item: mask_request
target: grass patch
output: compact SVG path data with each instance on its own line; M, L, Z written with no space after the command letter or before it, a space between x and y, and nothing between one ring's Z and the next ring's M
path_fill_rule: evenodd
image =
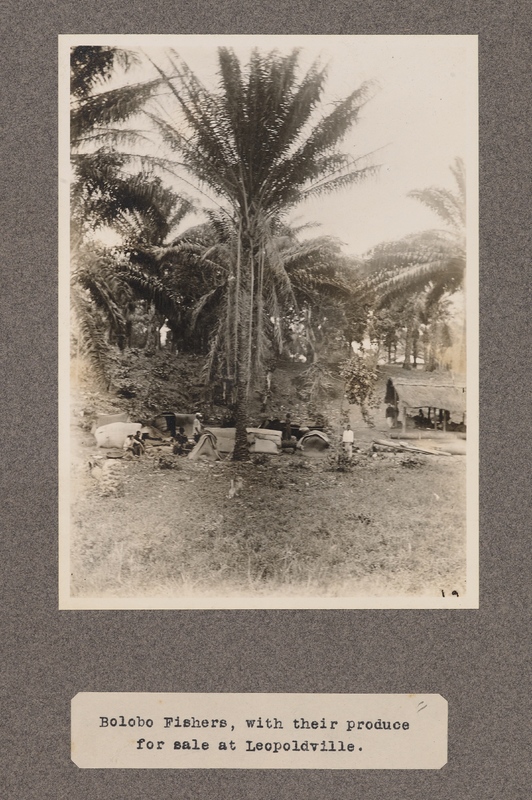
M156 460L147 457L123 463L123 491L117 496L103 497L81 458L74 471L75 499L72 512L71 539L72 594L78 596L189 595L263 595L372 596L430 594L441 596L441 590L465 590L465 458L415 457L418 463L406 465L403 457L385 454L376 458L359 453L348 471L331 471L327 458L307 460L300 455L284 455L237 465L231 462L195 463L181 458L178 469L160 469ZM228 497L231 481L240 476L244 485L237 497Z

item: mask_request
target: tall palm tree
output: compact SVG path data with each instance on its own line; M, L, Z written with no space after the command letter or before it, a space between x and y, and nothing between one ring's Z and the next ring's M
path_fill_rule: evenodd
M284 57L275 52L263 54L254 49L247 65L243 67L232 49L220 48L218 52L219 88L209 91L174 51L169 57L176 77L171 77L159 66L155 65L177 102L181 115L175 124L155 115L151 116L167 142L180 156L185 170L224 202L223 209L227 225L232 227L235 251L228 280L226 311L234 346L231 366L236 388L236 418L237 432L234 458L247 458L246 430L248 397L253 364L258 362L267 319L264 305L269 275L277 273L277 286L284 279L271 245L273 227L286 210L308 197L332 191L360 180L374 170L337 148L355 121L369 94L369 86L364 84L334 106L332 111L316 120L327 72L315 64L298 80L298 50Z

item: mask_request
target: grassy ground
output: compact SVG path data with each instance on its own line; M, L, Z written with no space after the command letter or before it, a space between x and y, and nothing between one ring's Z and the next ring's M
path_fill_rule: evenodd
M327 458L296 455L271 456L263 464L195 463L180 458L179 469L160 469L152 456L120 463L121 492L116 496L101 497L100 485L88 471L86 455L95 452L90 433L78 440L73 475L74 496L71 537L72 594L77 596L188 595L244 595L293 594L337 596L441 594L441 590L464 592L465 560L465 457L453 457L357 454L351 472L333 471ZM228 498L231 478L240 476L244 484L239 496Z
M157 464L158 449L136 461L118 461L120 491L117 496L102 496L100 483L91 476L87 461L98 453L90 428L96 412L127 411L138 420L132 401L147 413L139 397L130 402L95 388L90 374L85 377L77 366L72 377L71 560L72 596L132 596L249 595L378 596L427 594L440 597L456 589L461 596L465 589L465 457L412 456L372 453L372 439L386 437L385 405L375 410L375 428L368 428L357 409L335 400L323 406L333 438L340 438L342 415L348 411L359 449L350 472L334 470L326 458L284 454L265 458L265 463L195 463L179 458L179 469L160 469ZM294 420L304 419L306 410L293 388L299 366L276 373L276 414L291 410ZM133 376L138 393L144 390L160 404L191 411L192 400L174 406L163 393L177 382L176 376L148 385L144 363ZM228 498L231 480L240 476L244 486L239 496ZM190 391L184 372L180 386ZM384 397L384 378L377 394ZM176 362L175 369L193 368Z

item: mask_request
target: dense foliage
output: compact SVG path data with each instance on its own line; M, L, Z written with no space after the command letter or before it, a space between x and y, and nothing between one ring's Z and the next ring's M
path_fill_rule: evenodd
M350 404L354 404L360 407L363 418L368 424L372 424L370 409L380 403L380 399L375 394L377 378L376 360L374 354L354 353L342 369L342 377L345 383L346 396Z

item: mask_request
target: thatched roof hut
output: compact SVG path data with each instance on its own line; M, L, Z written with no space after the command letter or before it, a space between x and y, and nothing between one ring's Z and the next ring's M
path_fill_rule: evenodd
M461 376L456 376L448 372L426 372L401 370L389 376L386 385L385 402L393 406L405 416L407 409L416 408L428 408L441 409L457 416L466 414L466 388L465 379Z

